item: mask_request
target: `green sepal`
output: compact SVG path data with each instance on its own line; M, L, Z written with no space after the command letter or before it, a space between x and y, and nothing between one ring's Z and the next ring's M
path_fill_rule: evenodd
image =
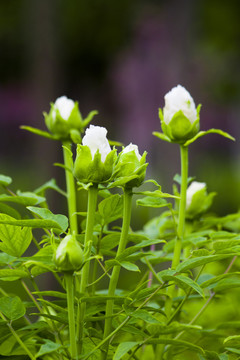
M92 120L95 115L98 115L98 111L96 110L94 110L90 112L87 116L82 122L82 130L84 130L84 129Z
M171 142L171 140L166 134L158 132L153 132L152 134L160 139L164 141Z
M78 144L77 151L77 156L74 165L74 169L73 171L74 175L80 183L101 183L106 182L110 179L112 175L113 167L117 157L115 148L107 155L104 164L101 159L101 155L98 149L95 154L93 160L90 148L86 146Z
M201 105L198 105L197 109L197 118L192 124L190 121L184 114L182 110L177 111L172 118L168 125L165 123L163 113L161 109L159 109L159 116L161 123L162 130L166 137L159 134L158 132L156 136L160 137L162 140L169 141L177 143L181 144L185 142L193 137L198 133L199 129L199 123L200 119L199 116Z
M146 163L146 158L147 152L145 151L142 156L140 160L138 158L134 150L125 153L121 152L118 157L117 160L112 178L115 180L111 185L111 187L116 186L121 186L131 188L140 186L144 180L148 163Z
M46 131L41 130L30 126L26 126L24 125L19 127L22 128L20 129L26 130L37 135L50 139L54 140L58 140L58 136L53 135Z
M231 135L226 132L223 131L219 129L209 129L211 130L197 132L199 133L191 139L185 142L184 145L184 146L188 146L199 138L206 135L211 133L215 133L227 138L231 140L235 141L235 138L231 136Z

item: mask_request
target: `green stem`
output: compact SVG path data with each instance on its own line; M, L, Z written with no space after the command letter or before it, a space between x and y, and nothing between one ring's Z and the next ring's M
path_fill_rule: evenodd
M71 147L71 143L66 141L67 142L63 142L63 150L64 164L66 168L65 170L66 182L67 195L68 209L68 213L70 225L71 232L72 234L75 230L76 235L78 232L77 215L76 198L76 194L75 181L73 175L71 171L72 167Z
M88 188L88 202L87 219L85 237L84 241L84 245L85 249L86 249L88 242L88 241L92 239L94 226L95 213L97 201L98 188L96 184L93 185ZM86 295L86 290L88 285L89 277L89 273L90 263L88 260L83 267L80 288L80 293ZM82 348L84 334L83 332L84 326L84 318L86 306L86 302L82 302L80 306L80 310L79 308L80 313L79 317L80 319L79 330L80 352L81 354Z
M180 201L178 218L177 235L175 242L172 264L171 269L175 270L180 262L181 253L182 249L182 244L185 227L185 222L186 200L187 183L188 173L188 148L180 144L181 166L181 194ZM174 284L170 284L167 294L168 295L166 300L165 307L165 312L169 320L171 315L173 299L175 292L175 288ZM162 359L164 349L164 345L158 345L156 351L158 359Z
M15 338L16 340L22 348L30 358L31 360L35 360L36 359L35 357L25 345L17 333L13 328L10 322L8 322L6 317L0 312L0 317L6 322L9 329L12 334Z
M132 189L124 189L124 200L123 219L122 230L119 244L116 256L116 258L123 252L125 248L127 243L127 239L130 225L131 216L132 194ZM106 306L106 318L103 339L107 338L111 332L112 326L112 319L114 303L114 300L108 300ZM108 295L110 296L114 296L118 282L121 266L114 266L111 277L109 286ZM104 350L102 353L102 360L107 358L108 349L109 345L109 341L105 343Z
M77 350L76 338L75 323L74 301L74 295L73 278L73 274L71 273L66 272L64 275L66 286L67 296L68 314L69 328L70 348L71 357L74 359L78 359Z

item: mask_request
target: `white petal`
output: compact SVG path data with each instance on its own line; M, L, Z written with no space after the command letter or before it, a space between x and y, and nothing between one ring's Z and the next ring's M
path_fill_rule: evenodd
M139 161L141 160L141 155L139 153L138 146L131 143L123 149L122 153L126 153L128 152L135 151L135 153Z
M55 102L55 108L59 110L61 116L64 120L68 120L69 116L70 116L75 104L73 100L71 99L69 99L65 96L60 96Z
M106 136L107 134L107 128L91 125L90 124L90 128L86 129L85 135L82 140L82 144L87 146L91 149L92 159L98 149L100 154L101 154L101 158L102 162L105 162L105 160L108 154L111 150L111 148L108 141Z
M206 183L202 182L193 181L190 185L187 190L186 201L186 208L188 208L191 204L193 195L197 192L203 189L204 188L206 188Z

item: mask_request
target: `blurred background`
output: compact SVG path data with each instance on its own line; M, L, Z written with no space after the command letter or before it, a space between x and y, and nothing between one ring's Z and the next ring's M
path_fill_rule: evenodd
M177 145L163 142L153 136L152 131L160 131L158 108L164 106L164 95L173 87L180 84L187 88L197 104L201 103L201 129L219 128L232 134L238 140L234 142L213 134L200 139L190 147L190 175L208 184L208 191L217 191L218 195L215 200L213 210L222 215L238 210L240 198L240 147L239 143L240 127L240 41L239 0L203 0L123 0L119 1L105 0L1 0L0 8L0 173L14 177L13 189L33 190L55 176L59 185L64 186L64 175L62 169L52 166L54 162L62 161L61 144L37 136L20 129L20 125L28 125L46 130L42 113L49 110L49 103L63 94L78 101L82 115L86 116L90 110L100 110L92 124L107 127L109 139L120 141L126 145L130 142L138 144L141 153L147 150L149 164L147 178L155 178L162 186L163 191L172 192L172 177L180 171L179 150ZM52 210L57 209L59 200L52 198ZM148 220L146 211L140 214Z

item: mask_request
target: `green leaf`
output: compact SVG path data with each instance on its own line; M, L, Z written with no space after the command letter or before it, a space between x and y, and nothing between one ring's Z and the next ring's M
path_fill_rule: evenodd
M229 134L221 130L217 129L209 129L211 130L203 131L199 131L196 136L195 136L189 140L184 143L184 146L188 146L199 138L206 135L211 133L215 133L227 138L231 140L235 141L235 138L233 137Z
M160 338L155 339L150 339L144 343L151 344L160 344L171 345L178 348L185 348L191 351L193 351L197 353L203 354L205 353L203 349L199 346L193 344L189 342L181 340L177 340L168 338Z
M148 196L145 197L136 201L137 205L148 207L159 208L169 205L165 199L161 198L154 197Z
M31 293L44 296L48 296L64 299L68 298L66 297L68 296L64 293L56 291L36 291Z
M41 346L37 354L36 353L36 358L40 357L41 356L52 352L57 350L63 346L52 341L48 339L43 339L45 343L42 345Z
M122 342L117 348L113 358L113 360L118 360L122 359L125 354L126 354L132 349L136 346L140 344L139 342Z
M14 281L18 279L25 278L29 278L29 274L24 270L20 269L0 269L0 280Z
M16 260L16 257L14 257L3 252L0 252L0 265L9 265Z
M234 254L227 254L223 255L213 255L205 256L194 258L188 259L179 264L176 269L177 272L185 272L190 269L212 262L217 261L219 261L226 258L234 256Z
M1 173L0 178L0 185L7 186L11 184L12 182L12 178L8 176L2 175Z
M24 126L24 125L20 127L21 129L26 130L37 135L39 135L46 138L54 140L58 140L58 138L51 134L45 131L43 131L39 129L28 126Z
M236 354L239 354L240 356L240 349L238 349L230 347L226 347L226 351L227 350Z
M142 309L135 311L131 313L131 315L133 318L140 319L146 322L147 323L157 325L161 324L160 323L160 321L158 320L152 315L147 311Z
M139 271L140 273L140 270L138 266L130 262L126 261L121 261L120 264L122 267L129 271Z
M226 278L219 281L214 288L214 291L217 292L231 289L240 287L240 279L228 279Z
M9 215L7 220L6 218L4 217L8 215L2 214L0 214L0 224L4 224L17 226L24 227L36 228L55 229L62 230L58 223L57 222L52 220L32 219L21 220L17 220L13 218L11 218L11 220Z
M35 190L34 193L39 194L44 194L47 189L51 189L54 190L59 193L63 195L63 196L67 196L66 192L61 189L56 183L56 180L54 179L52 179L50 180Z
M101 201L98 207L99 212L103 219L104 220L104 224L107 224L113 221L122 217L123 211L123 197L118 194L115 194Z
M20 219L21 217L18 211L13 208L10 206L3 203L0 203L0 213L3 213L12 217L16 219Z
M201 287L204 288L208 287L213 288L217 282L218 283L221 279L222 280L226 278L230 278L234 276L240 276L240 272L236 272L232 273L228 273L217 276L216 276L201 283Z
M29 192L23 192L17 191L17 195L16 196L6 195L4 194L0 195L0 202L11 202L19 204L26 206L32 205L36 205L41 203L45 201L45 198L37 195L35 193Z
M158 275L163 282L170 281L175 283L181 288L185 290L183 291L188 291L189 289L190 288L195 291L201 296L204 298L205 296L203 291L201 287L195 282L190 278L186 276L180 275L173 275L174 270L163 270L162 272L158 273Z
M8 319L13 321L18 319L25 315L26 310L20 298L17 296L11 297L5 296L0 298L0 310Z
M32 239L32 233L30 228L25 227L21 228L17 226L10 225L4 224L1 223L0 228L0 238L1 242L0 245L0 250L8 254L13 256L20 257L26 251L30 244ZM0 222L3 221L11 221L12 218L7 215L3 214L0 214Z
M113 233L115 234L111 234L107 235L101 239L100 248L102 250L110 250L117 246L119 244L120 238L120 233Z
M232 335L234 336L230 336L226 338L225 338L223 342L224 346L227 346L240 348L240 335Z
M48 220L56 222L62 230L64 233L68 227L68 221L67 217L61 214L56 214L58 215L53 214L49 209L36 207L28 206L27 209L29 210L40 217L41 218L45 220Z

